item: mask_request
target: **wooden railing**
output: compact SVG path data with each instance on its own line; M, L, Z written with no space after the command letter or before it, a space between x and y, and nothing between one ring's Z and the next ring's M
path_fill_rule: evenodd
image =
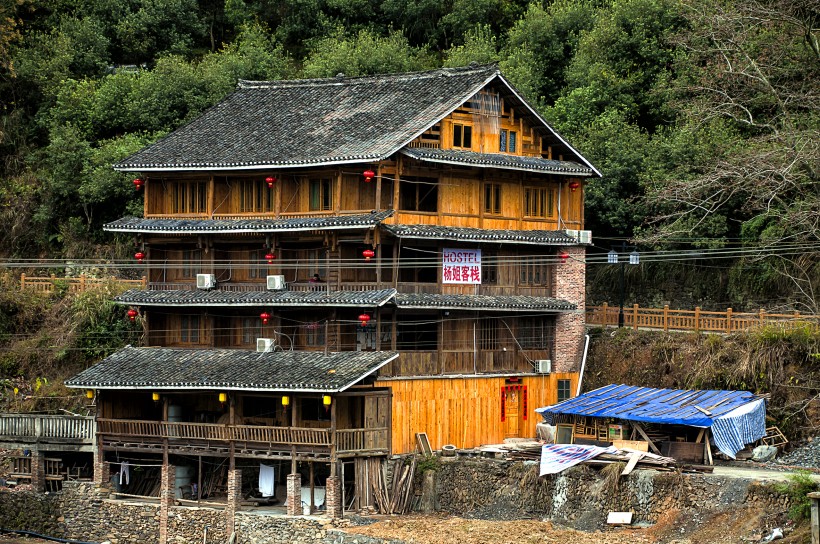
M60 278L53 275L46 277L34 277L21 274L20 281L21 290L30 290L43 293L53 293L58 286L64 286L69 293L82 292L90 289L97 288L111 281L123 286L142 289L148 288L147 278L143 276L141 279L133 280L110 278L89 278L84 276Z
M10 414L1 414L0 419L0 435L3 439L25 443L32 441L42 442L57 441L70 441L85 444L92 444L95 431L94 417L51 415Z
M725 311L705 311L697 307L693 310L675 310L665 306L661 308L641 308L637 304L623 309L623 327L635 329L645 329L726 333L748 330L756 327L774 325L788 329L798 327L810 323L816 326L820 320L819 316L802 314L795 312L786 314L780 313L769 313L762 309L756 312L734 312L730 307ZM587 306L586 311L586 324L610 327L618 325L619 307L605 304L599 306Z
M253 443L284 446L288 445L319 447L331 447L332 435L330 429L213 424L132 420L98 419L98 434L121 437L133 437L158 441L164 439L175 440ZM337 431L338 450L345 452L350 451L388 449L387 436L387 428L375 428L373 429L347 429Z

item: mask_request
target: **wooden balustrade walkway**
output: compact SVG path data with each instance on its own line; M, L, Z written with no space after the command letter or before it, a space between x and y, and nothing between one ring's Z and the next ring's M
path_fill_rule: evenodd
M756 312L734 312L731 307L724 311L705 311L697 307L693 310L670 309L668 305L661 308L642 308L636 304L623 309L623 327L635 329L647 329L671 331L711 332L728 334L734 332L743 331L763 326L776 326L785 329L792 329L808 325L816 327L820 324L820 316L800 313L770 313L763 309ZM619 307L606 304L599 306L586 306L586 325L609 327L618 327Z
M144 275L141 279L135 280L112 278L92 278L82 275L78 277L66 277L62 278L52 275L45 277L28 276L25 274L21 274L20 281L20 286L21 290L28 290L48 294L54 292L55 289L64 288L70 293L83 292L90 289L98 288L112 281L119 285L131 288L135 288L146 289L148 285L147 279Z

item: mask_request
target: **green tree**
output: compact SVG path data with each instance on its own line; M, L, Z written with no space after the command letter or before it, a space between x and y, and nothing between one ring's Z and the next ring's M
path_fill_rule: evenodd
M453 67L466 66L473 62L481 64L485 64L497 62L501 59L498 49L496 38L489 26L483 26L479 25L466 33L464 44L452 47L445 52L444 66Z
M145 63L164 53L187 55L191 54L194 48L205 36L205 25L195 0L140 0L137 9L127 14L116 23L115 30L116 39L122 54L121 61L129 63Z

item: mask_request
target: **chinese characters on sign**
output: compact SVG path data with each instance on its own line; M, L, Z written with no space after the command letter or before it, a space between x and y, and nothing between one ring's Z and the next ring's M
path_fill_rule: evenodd
M442 283L447 284L481 284L481 249L445 249L443 250Z

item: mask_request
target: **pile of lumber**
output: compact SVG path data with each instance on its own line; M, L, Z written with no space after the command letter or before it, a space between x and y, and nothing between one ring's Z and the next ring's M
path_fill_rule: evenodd
M413 486L416 464L416 459L412 458L410 464L406 465L403 459L399 459L394 462L392 485L388 486L386 470L386 463L382 465L382 469L370 473L375 474L371 479L371 486L378 511L383 514L404 514L410 511L414 497Z

